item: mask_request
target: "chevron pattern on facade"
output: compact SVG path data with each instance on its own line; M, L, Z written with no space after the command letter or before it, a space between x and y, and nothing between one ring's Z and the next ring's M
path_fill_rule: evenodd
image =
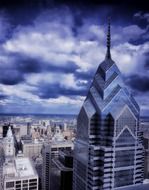
M78 115L77 132L77 136L74 149L74 163L73 186L73 190L111 190L120 189L121 187L134 186L143 183L143 157L142 135L139 131L139 112L140 112L138 104L127 89L124 83L120 72L114 61L111 58L109 46L110 42L108 41L107 52L105 60L100 64L94 77L86 98ZM109 38L110 34L108 34L108 40L110 40ZM109 28L107 32L111 32Z

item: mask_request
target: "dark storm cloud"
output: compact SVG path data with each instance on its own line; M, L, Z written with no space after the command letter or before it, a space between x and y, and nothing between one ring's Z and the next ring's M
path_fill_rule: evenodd
M69 61L62 66L60 65L49 62L46 62L41 59L37 58L31 58L26 56L26 57L20 54L12 54L12 58L9 54L8 57L10 56L10 61L9 58L7 64L2 62L0 64L0 74L1 72L0 79L0 83L6 85L15 85L25 81L25 76L32 74L40 73L44 75L44 73L50 72L57 73L62 73L66 74L71 73L75 73L79 68L74 62L70 61Z
M130 43L134 45L139 45L144 44L147 40L148 39L144 39L140 37L139 39L133 39L129 40L129 44Z
M145 53L145 61L144 68L147 70L149 70L149 52L147 53Z
M15 85L24 81L24 78L21 73L16 70L7 70L3 71L3 72L0 76L0 83L6 85Z
M145 5L143 3L144 1L146 5L146 1L144 0L141 1L141 2L138 0L120 0L122 1L116 0L1 0L0 3L2 5L34 5L48 5L57 4L55 5L62 4L71 4L75 6L75 5L79 6L80 5L96 5L107 4L114 5L121 4L121 6L127 5L128 9L131 8L136 8L134 7L141 8L145 8Z
M96 70L90 70L92 71L84 72L80 72L76 71L74 74L74 75L77 81L79 79L83 80L87 80L90 84L90 82L94 75L95 71Z
M57 98L61 96L70 96L68 97L75 96L73 97L78 96L85 96L87 91L87 89L85 88L75 89L72 87L69 88L69 89L64 86L62 86L58 83L51 84L45 83L43 83L38 85L38 89L32 92L33 93L37 95L42 99Z
M145 65L144 64L145 69L149 70L149 59L147 59Z
M126 81L126 82L132 89L137 91L140 92L148 92L149 90L149 76L134 75L130 76Z
M3 94L0 94L0 100L3 100L8 98L8 96Z
M10 56L10 59L8 58L7 62L1 62L0 65L0 71L1 75L0 76L0 83L6 85L15 85L20 83L24 81L25 81L24 75L31 73L36 73L41 72L42 65L40 64L43 64L38 61L30 58L21 58L21 56L19 55L12 56L12 58L9 54L8 57Z
M10 20L11 20L9 16L5 10L1 10L0 8L0 43L2 43L10 37L12 33L13 28L10 22Z
M27 59L21 59L23 60L19 59L18 61L17 68L18 72L22 73L23 76L23 74L32 73L37 73L42 71L42 63L38 60L33 59L29 58Z
M105 41L106 37L105 33L106 29L105 22L110 14L112 18L112 57L121 68L124 73L130 72L131 76L127 82L136 92L147 92L148 86L146 80L148 80L147 76L141 76L133 75L136 71L138 62L142 62L139 67L146 75L145 70L148 66L147 54L146 59L144 54L147 50L148 33L146 27L139 27L139 19L133 22L133 15L137 12L135 7L131 12L131 4L127 9L123 8L123 2L118 9L118 4L105 6L105 2L101 1L102 6L100 7L97 1L56 1L52 2L57 3L61 6L53 6L50 10L42 8L49 2L47 0L43 1L36 0L36 8L33 5L35 1L28 1L29 9L22 6L18 10L17 3L13 5L15 9L9 7L8 11L11 19L7 24L4 31L7 35L3 37L0 53L0 71L2 74L0 77L0 85L9 97L14 97L11 101L13 105L10 110L13 110L13 106L16 104L26 108L26 103L29 102L28 108L35 111L47 107L53 103L57 103L57 108L59 103L74 104L80 106L84 96L86 95L92 80L96 69L99 63L104 59L105 53ZM2 19L1 25L4 26L7 19ZM7 31L11 31L9 38ZM143 84L139 87L138 82ZM37 102L38 106L33 107ZM15 1L12 0L10 4ZM22 2L27 3L25 0ZM0 27L0 33L2 33ZM18 6L21 2L19 1ZM9 111L9 102L8 109Z
M48 62L43 62L43 60L37 59L39 60L35 59L27 58L29 59L23 59L18 61L18 65L17 68L19 72L23 74L36 73L53 72L60 73L58 72L63 73L74 73L79 67L72 62L68 62L65 64L65 68L64 66L58 66L50 63L50 61Z
M59 66L54 65L49 62L43 62L43 60L40 60L28 58L29 59L22 59L21 61L21 58L18 62L17 70L21 73L22 73L22 75L26 74L35 73L54 72L59 73L57 72L64 73L74 73L79 67L72 62L69 62L65 64L65 67Z
M60 73L67 73L65 74L70 73L75 73L75 71L79 68L75 63L70 61L71 62L67 62L65 66L65 67L53 65L51 64L45 66L45 71L53 72Z
M145 13L141 11L137 12L134 16L136 18L140 20L144 20L148 22L149 22L149 13Z

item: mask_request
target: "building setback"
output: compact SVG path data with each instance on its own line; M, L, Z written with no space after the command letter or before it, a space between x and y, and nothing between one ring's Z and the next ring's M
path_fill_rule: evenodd
M107 38L107 51L105 59L99 66L96 72L86 98L78 116L77 123L77 135L74 148L74 160L73 183L73 190L109 190L120 189L123 187L128 187L142 184L143 180L143 161L144 161L142 141L142 134L139 130L139 114L140 110L138 105L132 96L128 91L123 82L120 71L111 57L110 50L110 24L109 22Z

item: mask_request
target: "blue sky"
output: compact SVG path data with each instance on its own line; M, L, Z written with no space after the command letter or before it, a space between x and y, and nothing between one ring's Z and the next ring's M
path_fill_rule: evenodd
M104 60L106 49L106 39L107 19L110 14L111 18L112 47L111 50L112 58L116 63L123 75L124 80L126 84L131 91L141 108L141 115L148 115L149 111L149 31L149 12L142 7L133 7L127 8L127 6L102 4L96 4L76 5L65 2L54 6L43 7L29 7L22 5L17 6L17 4L1 6L0 13L0 113L60 113L77 114L81 106L86 95L97 67Z

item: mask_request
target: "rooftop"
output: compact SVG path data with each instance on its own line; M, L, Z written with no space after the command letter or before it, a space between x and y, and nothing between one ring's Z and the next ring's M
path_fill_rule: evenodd
M43 140L39 139L33 139L35 140L29 139L25 139L21 140L21 143L24 144L43 144Z
M6 178L17 178L28 177L28 178L32 176L37 177L37 174L35 169L32 164L32 163L29 158L25 157L21 158L17 157L19 158L15 158L14 162L8 163L7 162L4 166L4 173Z
M56 147L62 147L69 146L73 146L73 142L70 140L64 140L62 141L53 141L49 143L51 145L49 146Z
M16 173L17 171L18 176L23 177L36 175L36 173L35 169L34 169L32 164L29 158L16 158L15 161L16 169Z

